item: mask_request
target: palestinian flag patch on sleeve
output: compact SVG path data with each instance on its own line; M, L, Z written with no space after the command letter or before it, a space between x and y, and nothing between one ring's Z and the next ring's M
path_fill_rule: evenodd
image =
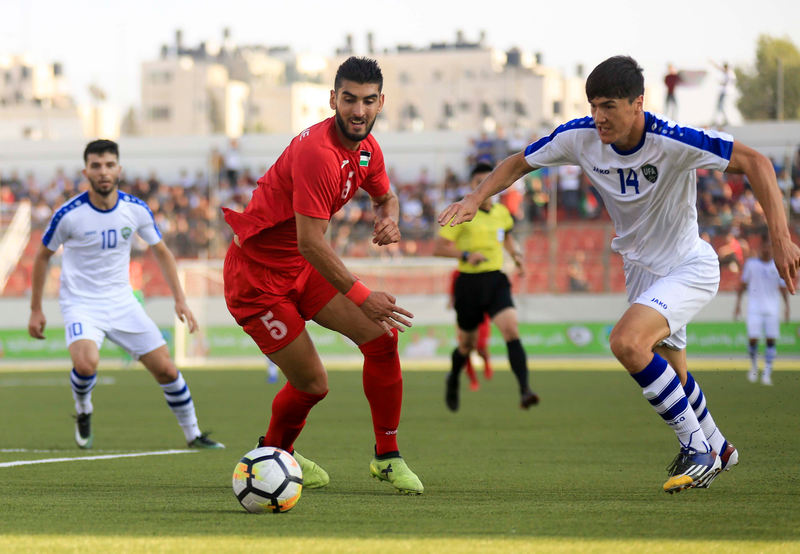
M363 150L361 150L360 153L360 159L359 166L362 167L368 167L371 156L371 152Z

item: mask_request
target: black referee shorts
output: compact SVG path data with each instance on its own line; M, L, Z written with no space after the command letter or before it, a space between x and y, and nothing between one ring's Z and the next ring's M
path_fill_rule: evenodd
M455 295L454 305L457 317L458 327L465 331L474 331L484 319L484 314L494 317L499 312L514 305L511 295L511 286L507 276L501 271L492 271L490 272L472 274L466 273L460 273L456 280L454 289Z

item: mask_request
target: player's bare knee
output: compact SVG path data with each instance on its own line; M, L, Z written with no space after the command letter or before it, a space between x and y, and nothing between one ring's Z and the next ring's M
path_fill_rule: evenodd
M507 326L503 328L500 328L501 334L503 338L506 343L511 342L520 338L518 327L515 323L513 326Z
M291 384L297 389L303 392L311 394L325 394L328 390L328 380L326 371L303 379L294 379Z
M74 367L76 372L80 375L86 377L90 377L96 373L99 362L99 355L86 355L74 360Z
M459 341L459 350L462 354L467 355L473 351L477 346L477 337L475 332L462 332Z
M650 349L636 337L631 337L623 332L619 332L614 329L609 338L609 343L611 351L620 363L631 372L636 372L642 369L642 361L648 357Z

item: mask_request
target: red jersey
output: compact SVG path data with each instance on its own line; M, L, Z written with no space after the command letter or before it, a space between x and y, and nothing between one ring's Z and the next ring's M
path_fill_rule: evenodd
M294 139L264 176L259 181L251 201L242 214L222 207L225 219L238 237L244 253L253 261L271 268L287 270L300 268L306 262L297 247L295 212L315 218L328 220L348 202L361 187L372 197L384 196L389 190L389 180L386 173L382 151L372 134L361 141L359 149L352 151L343 146L336 133L335 118L331 117L305 130Z

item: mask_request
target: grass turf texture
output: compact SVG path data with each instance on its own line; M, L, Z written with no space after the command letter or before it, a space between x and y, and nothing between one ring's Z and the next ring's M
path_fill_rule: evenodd
M536 372L531 375L543 404L527 413L518 409L511 373L501 371L476 394L462 388L462 410L452 415L443 407L443 372L413 372L406 375L404 412L399 438L404 456L427 487L422 497L403 497L367 476L374 441L359 372L331 372L329 397L313 410L297 448L328 471L332 481L326 489L305 491L296 508L286 515L246 514L232 494L230 481L234 465L265 430L276 385L265 385L263 371L185 371L203 429L210 429L229 449L192 454L35 465L0 469L0 547L1 551L240 552L262 549L270 537L305 551L515 551L636 551L688 545L729 552L797 550L800 543L800 407L800 372L777 372L773 388L748 383L743 372L705 371L696 374L716 421L741 452L741 465L720 476L708 491L690 490L670 497L661 491L667 465L677 451L677 442L624 372ZM0 388L4 416L0 434L1 448L69 450L60 453L30 452L0 453L0 462L103 454L100 450L151 451L183 448L183 437L155 382L143 371L114 371L115 384L95 388L95 451L83 454L73 445L72 399L68 386L17 386ZM4 375L19 380L64 377L67 372Z

